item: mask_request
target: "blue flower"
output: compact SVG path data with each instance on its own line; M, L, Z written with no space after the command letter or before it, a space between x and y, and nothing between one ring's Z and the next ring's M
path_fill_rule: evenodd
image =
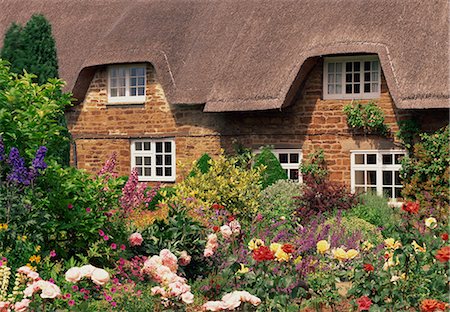
M45 156L47 151L47 148L44 146L40 146L36 153L35 158L32 162L32 167L37 170L43 170L47 168L47 164L44 161Z
M31 182L30 175L28 170L25 166L25 162L23 158L21 157L20 156L19 151L17 148L13 147L10 152L8 162L12 168L11 172L10 173L7 178L11 182L19 183L20 184L29 185Z

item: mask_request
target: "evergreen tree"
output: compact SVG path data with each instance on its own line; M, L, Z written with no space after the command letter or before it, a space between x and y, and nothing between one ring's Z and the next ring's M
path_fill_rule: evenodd
M278 159L272 152L270 148L264 147L261 152L261 153L256 156L255 160L254 167L257 167L262 165L266 166L266 170L262 173L261 178L261 182L263 190L270 185L281 179L286 180L288 179L287 173L285 171L282 167Z
M22 26L13 22L6 33L3 43L3 47L0 54L0 59L7 60L10 64L10 71L19 74L23 72L24 65L23 62L24 59L23 56L24 49L23 48L21 34L22 30Z

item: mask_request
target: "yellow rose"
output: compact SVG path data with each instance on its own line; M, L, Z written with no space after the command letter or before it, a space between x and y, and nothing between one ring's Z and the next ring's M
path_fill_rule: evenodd
M426 219L425 220L425 225L429 228L433 229L437 227L437 221L434 217L430 217Z
M271 243L270 246L270 250L276 253L280 248L281 250L282 244L278 243L277 243Z
M367 241L363 242L362 246L362 250L364 251L368 251L372 249L374 246L371 242Z
M347 259L354 259L357 255L358 257L359 252L358 251L354 249L351 249L347 251Z
M275 253L275 258L276 256L277 261L281 262L286 261L286 262L289 261L290 257L290 255L283 251L282 248L278 248Z
M322 254L326 253L330 248L330 244L325 240L320 240L322 241L318 241L316 245L317 251L318 252Z
M249 272L249 268L244 266L241 262L240 267L240 268L237 272L237 274L244 274L248 272Z
M347 260L347 253L344 249L340 248L337 248L332 250L332 255L333 253L334 258L340 261Z
M416 253L417 252L426 252L426 247L425 242L422 248L422 246L421 246L414 240L411 245L412 245Z
M260 247L260 246L264 246L265 245L263 241L260 239L253 238L248 244L248 248L253 251L254 250Z
M397 249L401 247L402 246L400 242L399 241L395 241L393 238L389 238L384 241L386 248L393 249Z

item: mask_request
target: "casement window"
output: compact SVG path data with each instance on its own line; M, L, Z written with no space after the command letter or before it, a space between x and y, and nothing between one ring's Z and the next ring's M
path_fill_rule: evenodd
M290 180L302 182L301 176L299 172L299 168L301 163L302 157L302 153L300 149L273 149L272 151L279 161L282 167L286 172Z
M371 191L381 196L382 195L390 199L401 199L401 194L402 186L399 172L401 168L401 159L405 156L405 151L351 151L351 186L352 192L360 193Z
M139 177L139 181L162 181L171 182L175 181L175 141L172 139L144 139L140 140L133 140L131 143L131 167L136 168Z
M108 67L108 103L126 103L141 104L145 102L146 74L146 66L142 64L135 64L131 65L116 65Z
M374 56L354 56L349 57L326 57L324 61L323 80L323 99L372 99L380 97L380 87L381 81L380 76L380 65L378 57Z

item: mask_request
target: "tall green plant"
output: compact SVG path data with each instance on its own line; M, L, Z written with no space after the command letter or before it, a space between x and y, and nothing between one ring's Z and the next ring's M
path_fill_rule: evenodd
M25 59L23 55L24 51L23 43L21 34L23 29L21 25L13 23L6 32L3 43L3 47L0 53L0 57L5 60L8 60L11 65L11 71L18 74L23 73L23 70L25 67L24 61Z
M289 179L284 169L282 168L280 163L276 156L274 155L269 147L264 147L259 154L255 158L254 168L264 166L265 168L262 174L261 179L261 184L263 189L271 185L279 180L284 180Z

